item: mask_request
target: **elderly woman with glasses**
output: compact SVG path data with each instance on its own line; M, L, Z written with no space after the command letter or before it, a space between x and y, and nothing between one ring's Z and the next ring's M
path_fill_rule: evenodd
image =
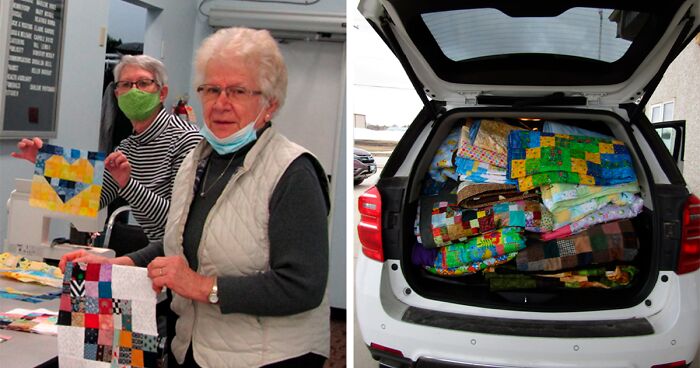
M327 298L328 258L328 221L329 201L326 177L318 161L305 149L280 134L270 120L284 103L287 84L286 68L277 44L268 32L241 28L221 29L206 39L196 54L196 81L204 113L203 140L185 159L176 178L163 245L153 245L110 262L146 266L155 291L167 286L173 293L171 308L178 316L168 366L175 363L187 367L321 367L329 353L329 306Z
M184 121L168 112L162 107L168 93L167 75L164 65L157 59L144 55L135 56L125 55L114 69L115 81L115 93L119 107L131 122L133 134L122 141L114 152L110 153L105 160L106 171L99 207L105 207L120 195L129 203L134 217L142 227L149 241L158 241L162 240L174 179L181 163L187 154L201 139L196 126ZM21 140L18 144L19 152L13 152L11 156L35 162L37 154L43 143L39 138Z

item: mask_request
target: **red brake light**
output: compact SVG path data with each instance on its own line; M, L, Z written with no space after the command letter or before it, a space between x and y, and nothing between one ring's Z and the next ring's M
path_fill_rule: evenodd
M682 274L689 273L700 269L700 199L696 196L691 194L684 206L683 214L681 248L678 260L677 274Z
M654 365L650 368L669 368L684 367L687 365L685 360L680 360L682 361L679 361L668 363Z
M370 346L371 349L374 349L382 351L399 357L404 357L403 353L399 350L387 347L379 344L373 343L371 343Z
M381 223L381 197L376 187L372 187L359 197L358 202L358 206L361 217L358 226L358 234L362 247L363 253L370 258L382 262L384 261L382 242Z

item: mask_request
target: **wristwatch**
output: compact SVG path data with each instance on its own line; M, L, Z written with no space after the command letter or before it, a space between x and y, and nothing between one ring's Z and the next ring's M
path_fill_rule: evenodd
M208 301L212 304L218 304L219 300L218 293L217 280L215 277L214 283L209 293L208 297Z

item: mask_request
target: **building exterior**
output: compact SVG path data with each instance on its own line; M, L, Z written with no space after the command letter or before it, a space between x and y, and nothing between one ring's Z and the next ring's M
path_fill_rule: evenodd
M700 96L700 46L700 33L681 53L670 66L648 103L645 112L652 122L675 120L686 120L686 135L684 175L689 186L696 193L700 193L700 144Z

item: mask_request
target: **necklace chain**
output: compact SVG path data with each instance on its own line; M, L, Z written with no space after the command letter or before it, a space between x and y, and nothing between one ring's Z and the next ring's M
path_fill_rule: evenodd
M232 162L236 157L238 153L234 153L230 160L228 162L226 166L223 170L209 187L210 188L206 188L206 183L209 170L210 162L207 166L202 183L202 189L200 192L200 197L204 197L218 182L224 175L226 173Z

